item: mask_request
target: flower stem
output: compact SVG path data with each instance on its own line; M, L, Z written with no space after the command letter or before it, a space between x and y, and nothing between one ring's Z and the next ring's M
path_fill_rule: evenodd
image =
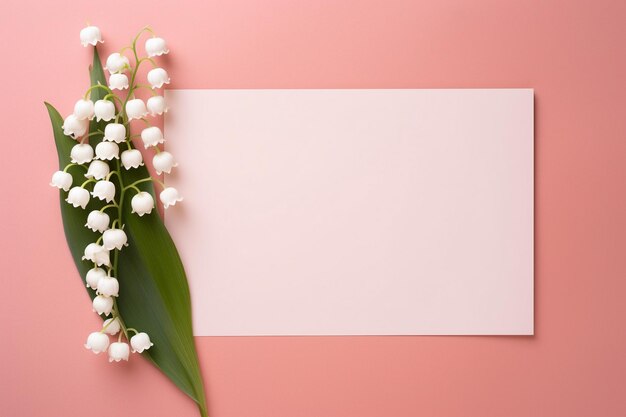
M63 168L63 172L67 172L67 170L71 167L78 166L84 168L82 169L87 169L87 166L80 164L75 163L71 163L67 165L66 165L64 169Z
M100 212L105 212L103 211L109 208L117 208L118 206L118 204L114 202L112 203L114 204L109 204L105 206L100 209Z
M95 85L92 85L86 92L84 96L85 101L88 97L91 91L97 88L101 88L105 90L109 93L112 93L112 90L107 86L106 86L99 83Z
M156 182L161 185L161 187L165 188L165 184L156 178L148 177L137 181L125 187L125 189L133 188L139 192L142 191L136 187L136 185L150 181L155 182Z

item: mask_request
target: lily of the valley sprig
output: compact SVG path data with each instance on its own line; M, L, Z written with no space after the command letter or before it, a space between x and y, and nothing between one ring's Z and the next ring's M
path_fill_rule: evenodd
M92 85L76 103L73 112L65 118L62 126L64 134L77 141L71 150L71 163L52 175L51 185L67 193L64 201L78 209L85 209L92 198L104 201L104 207L89 212L85 226L100 236L84 248L83 260L93 265L86 274L85 281L88 287L97 292L92 305L94 313L107 317L101 329L88 335L85 347L96 353L108 352L109 361L129 360L130 351L140 353L153 346L148 334L138 329L127 327L117 305L116 297L122 297L118 280L118 261L120 254L128 244L122 215L124 205L129 204L134 214L141 217L152 212L155 206L152 194L141 190L138 185L145 182L154 182L162 188L159 197L165 209L183 200L178 191L149 176L129 184L123 184L121 170L132 170L144 165L142 153L131 145L133 139L140 137L145 149L153 151L152 164L157 174L168 173L177 165L173 156L158 147L166 141L160 128L153 125L148 117L158 117L168 110L165 98L156 92L171 81L167 72L157 64L156 58L169 52L164 40L147 27L139 32L130 45L110 55L106 60L105 69L109 72L108 85ZM83 46L95 46L103 41L100 28L89 26L80 31L80 40ZM138 83L137 76L140 66L149 64L153 67L147 74L147 85ZM89 124L92 119L107 122L102 131L89 133ZM153 36L145 41L145 56L141 56L137 48L138 39L147 32ZM74 184L70 169L84 170L85 182ZM97 88L106 91L105 97L94 102L89 98L92 90ZM136 96L139 89L149 89L153 95L145 101ZM94 147L89 143L89 137L95 133L102 136L102 141ZM141 133L132 134L136 123L141 123ZM117 340L111 344L110 336L117 336Z

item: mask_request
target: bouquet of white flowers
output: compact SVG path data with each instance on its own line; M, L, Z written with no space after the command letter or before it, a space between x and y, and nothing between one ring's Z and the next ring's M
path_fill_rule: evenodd
M152 165L157 174L169 173L177 165L173 156L159 147L165 140L162 130L153 125L149 117L157 117L168 111L164 97L156 91L170 82L169 74L155 62L157 57L169 53L166 42L147 27L141 30L129 45L109 55L103 69L96 46L103 41L99 27L88 26L80 32L82 46L93 46L94 57L90 73L91 84L82 98L76 102L72 113L63 119L54 107L46 103L52 123L59 160L59 170L52 175L51 185L61 191L61 209L66 237L75 262L91 297L93 311L105 318L100 330L90 333L84 346L96 354L106 352L110 362L128 361L131 351L143 354L197 403L203 417L207 413L203 385L193 341L189 290L182 263L172 240L155 209L155 183L160 189L159 198L165 209L183 200L178 190L151 176L145 166L142 152L135 148L134 139L140 138L146 152L153 152ZM153 66L146 76L148 84L137 83L140 66L145 63ZM145 43L146 56L140 56L136 46L138 41L145 32L153 35ZM145 100L139 97L139 92L146 90L150 96ZM138 123L141 132L133 135ZM110 74L107 81L104 70Z

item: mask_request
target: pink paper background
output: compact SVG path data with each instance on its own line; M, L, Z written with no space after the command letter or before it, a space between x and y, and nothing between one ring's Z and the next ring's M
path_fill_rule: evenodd
M102 27L106 38L105 53L118 47L147 22L168 39L173 54L167 60L174 88L363 88L534 87L536 96L536 333L535 337L371 337L197 338L212 417L379 416L622 416L626 413L625 376L626 206L626 120L624 113L626 58L624 51L626 4L622 1L509 1L483 0L399 1L365 0L173 2L137 0L133 2L9 1L0 3L0 121L1 131L0 188L2 195L0 318L2 322L0 412L1 416L196 416L194 405L142 359L113 367L83 349L84 338L98 323L77 277L63 237L56 193L46 185L57 162L43 99L50 100L66 114L85 89L90 52L78 44L78 32L88 19Z

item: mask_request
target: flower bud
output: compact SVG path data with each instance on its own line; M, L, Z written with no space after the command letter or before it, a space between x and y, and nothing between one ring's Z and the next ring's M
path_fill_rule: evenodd
M125 233L122 229L108 229L103 234L103 245L107 250L111 250L116 249L121 250L123 246L128 246L127 241L127 237Z
M166 71L162 68L154 68L148 72L147 77L148 81L151 85L153 89L160 88L165 84L169 84L170 80L169 76Z
M109 78L109 86L111 90L121 90L128 89L129 87L129 82L128 78L125 74L117 73L115 74L111 74Z
M160 115L168 111L168 106L167 108L166 102L163 96L151 96L147 101L147 108L152 116Z
M112 74L125 71L126 69L130 67L129 60L126 56L122 55L116 52L108 56L104 69L108 70Z
M106 334L99 332L94 332L89 335L84 347L92 351L97 354L107 351L110 342L109 338Z
M108 350L109 356L109 362L114 362L112 361L118 362L122 360L128 361L129 356L130 352L129 345L123 342L115 342L110 345Z
M153 166L155 169L157 174L160 175L164 172L169 174L172 168L179 165L176 163L172 154L166 151L162 151L153 156Z
M97 267L89 270L86 275L86 286L96 291L98 283L100 279L107 276L107 275L104 269L98 268Z
M140 332L131 337L130 342L134 353L136 352L141 353L145 350L147 350L154 345L153 344L150 339L148 334L144 332Z
M103 332L110 335L114 335L118 333L120 331L121 327L118 319L116 317L114 318L110 318L104 321L103 324Z
M86 47L88 45L96 46L97 43L103 43L101 32L99 28L95 26L87 26L80 31L80 39L82 46Z
M98 180L103 179L108 175L110 171L109 166L106 162L99 160L93 160L90 164L87 172L85 175L86 178L93 178ZM96 147L96 154L98 151L98 147Z
M140 151L136 149L126 150L126 151L122 152L121 157L121 161L124 168L128 170L132 168L136 168L143 165L143 159L142 155Z
M119 147L115 142L103 141L96 145L95 153L97 159L104 160L110 160L119 158Z
M108 121L112 120L115 116L115 106L113 102L108 100L97 100L94 106L94 112L96 121L105 120L103 121Z
M140 99L132 99L127 102L125 108L127 115L129 120L138 119L145 117L148 113L144 102Z
M106 316L110 315L114 304L113 299L109 297L101 295L97 295L93 300L92 304L93 308L93 311L100 315L104 314Z
M155 126L144 128L141 133L141 138L143 142L146 149L152 146L156 146L157 144L164 143L165 140L162 133L161 129Z
M65 118L62 126L64 134L73 138L74 139L84 135L87 132L89 124L89 120L85 119L81 120L74 115L75 114L71 114Z
M98 210L94 210L89 213L87 219L87 223L84 225L95 232L99 232L101 233L108 229L109 222L110 220L109 216L105 213Z
M119 283L117 279L113 277L106 276L99 279L97 286L97 293L106 297L117 297L119 294Z
M94 116L94 103L90 100L80 99L75 103L74 110L74 116L79 120L84 120L86 119L91 120Z
M51 180L50 185L59 189L63 189L65 191L69 191L73 181L72 175L66 172L62 171L56 171L53 175Z
M81 259L90 261L94 263L98 266L106 265L109 266L110 264L110 260L109 251L102 246L96 243L91 243L87 245L84 251L84 255Z
M118 143L124 142L126 138L126 129L124 125L119 123L108 123L105 127L103 140Z
M154 206L154 201L151 194L143 191L138 193L133 197L131 201L132 213L137 213L140 217L146 214L150 214Z
M75 208L80 206L81 208L85 209L90 199L89 192L85 189L76 185L75 187L71 188L65 201L74 206Z
M92 193L91 191L92 196L97 198L101 200L105 200L108 203L114 200L116 190L114 184L110 181L106 180L102 180L95 183Z
M169 49L167 47L164 39L158 37L154 37L146 40L145 47L148 57L161 56L161 55L169 53Z
M179 194L177 189L173 187L166 187L160 194L160 199L163 205L166 210L169 206L174 206L178 201L182 201L183 199Z
M90 162L93 158L94 152L93 148L88 144L80 143L73 146L70 153L71 161L73 163L82 164Z

